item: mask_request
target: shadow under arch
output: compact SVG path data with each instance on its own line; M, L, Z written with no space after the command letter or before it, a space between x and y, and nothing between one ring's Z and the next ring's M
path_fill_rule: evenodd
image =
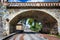
M16 31L16 26L18 22L22 19L27 18L33 18L38 21L42 22L43 26L43 30L42 28L41 32L45 33L43 32L48 33L57 34L58 32L58 27L57 20L52 16L45 12L41 11L34 10L30 10L30 11L23 12L17 15L11 20L9 24L10 24L10 33L12 33Z

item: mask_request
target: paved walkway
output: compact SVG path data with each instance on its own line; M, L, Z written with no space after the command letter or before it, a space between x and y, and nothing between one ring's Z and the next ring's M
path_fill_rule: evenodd
M60 40L60 38L58 38L55 36L51 36L47 34L38 34L40 33L36 34L32 33L34 34L29 34L23 33L25 34L18 34L10 38L10 40Z
M24 39L25 40L48 40L46 39L45 38L40 36L37 34L25 34Z
M8 40L22 40L23 38L23 34L18 34L16 35L15 35Z
M40 36L37 34L18 34L10 38L10 40L48 40L46 39L45 38Z

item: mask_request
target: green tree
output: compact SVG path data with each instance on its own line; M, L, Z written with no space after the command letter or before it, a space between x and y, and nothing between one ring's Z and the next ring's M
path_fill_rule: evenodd
M28 24L30 25L30 29L37 32L40 30L41 30L42 26L42 24L38 24L40 23L35 20L31 18L28 19ZM34 26L33 24L34 22Z
M31 27L34 21L34 19L30 18L28 19L28 23Z

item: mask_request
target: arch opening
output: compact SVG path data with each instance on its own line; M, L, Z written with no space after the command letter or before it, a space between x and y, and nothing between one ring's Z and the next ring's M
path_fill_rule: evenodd
M32 18L39 22L41 22L43 26L42 30L38 32L45 33L57 34L58 33L58 29L57 20L47 13L46 13L42 11L30 10L32 11L29 11L23 12L15 16L10 22L10 33L16 32L16 26L19 21L25 18L25 19L28 18Z

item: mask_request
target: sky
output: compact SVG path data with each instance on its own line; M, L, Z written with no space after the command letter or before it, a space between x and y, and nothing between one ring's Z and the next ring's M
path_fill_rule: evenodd
M8 2L58 2L60 0L8 0Z

